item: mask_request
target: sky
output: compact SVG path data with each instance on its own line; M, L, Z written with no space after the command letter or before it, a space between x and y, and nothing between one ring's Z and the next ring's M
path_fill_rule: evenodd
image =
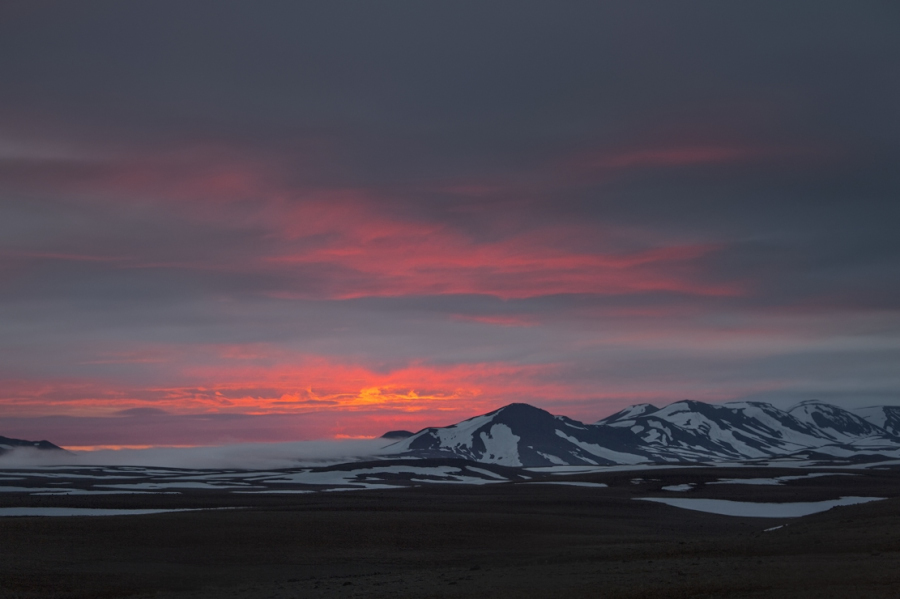
M367 437L393 429L445 425L519 401L588 422L641 402L761 400L785 407L810 398L851 406L900 403L900 65L899 4L887 1L707 2L294 2L252 1L57 2L0 0L0 434L75 447L197 445Z

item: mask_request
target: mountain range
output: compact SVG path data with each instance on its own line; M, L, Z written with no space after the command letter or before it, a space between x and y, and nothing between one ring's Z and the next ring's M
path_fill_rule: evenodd
M386 454L414 458L463 458L471 461L511 466L534 467L585 465L624 465L648 463L689 463L779 459L858 462L900 459L900 406L883 406L849 410L815 400L805 401L784 411L768 403L751 401L716 404L685 400L660 408L647 404L634 405L591 424L556 415L527 404L516 403L447 427L427 428L384 449Z
M661 408L648 404L633 405L593 423L584 423L522 403L511 404L494 411L445 427L426 428L416 433L399 430L384 434L384 440L395 441L380 452L386 458L462 459L480 463L515 467L602 466L649 464L677 464L779 460L829 462L874 462L900 459L900 406L878 406L850 410L811 399L784 410L767 403L753 401L712 404L684 399ZM64 451L48 441L28 441L0 436L0 455L16 447Z

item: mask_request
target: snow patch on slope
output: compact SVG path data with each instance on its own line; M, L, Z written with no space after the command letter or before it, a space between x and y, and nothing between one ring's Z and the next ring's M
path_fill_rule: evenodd
M648 461L645 457L632 454L615 451L602 446L581 441L573 437L567 435L563 432L557 429L556 434L560 437L579 447L592 455L620 464L636 464Z
M494 424L490 429L489 433L481 432L480 437L485 447L485 452L482 461L489 463L501 464L511 466L521 466L522 464L519 457L518 444L520 437L514 434L508 426L504 424Z

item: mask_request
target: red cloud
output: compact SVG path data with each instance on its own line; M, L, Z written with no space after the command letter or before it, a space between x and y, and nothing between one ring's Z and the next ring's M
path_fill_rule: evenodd
M278 298L307 297L342 299L376 296L482 294L507 299L563 294L614 295L665 292L705 296L732 296L742 294L741 284L708 281L698 262L721 249L719 244L682 243L623 250L603 242L605 232L598 226L558 226L516 231L477 239L457 227L438 221L413 217L401 210L385 210L394 204L377 193L361 189L315 189L289 184L282 163L243 158L228 148L204 147L165 154L124 156L119 162L91 163L31 182L35 185L59 185L76 197L104 198L113 204L153 202L155 214L222 231L253 231L260 239L256 247L236 253L229 248L211 248L177 257L147 244L106 257L94 247L85 252L70 248L49 248L18 259L45 258L115 263L114 268L171 268L250 273L266 270L278 284L261 291ZM649 164L673 165L739 160L755 155L756 150L725 147L695 147L634 152L579 159L588 164L619 168ZM479 214L477 218L504 219L504 214ZM629 237L613 230L611 237Z
M537 318L524 315L480 315L458 314L452 314L451 318L458 321L509 327L525 327L534 326L538 324Z
M663 168L750 163L778 160L785 161L823 160L834 156L834 151L827 148L819 148L788 146L781 147L716 144L684 145L661 146L620 151L589 151L576 154L567 158L560 163L563 171L583 173L601 171L616 171L637 168Z
M590 239L597 233L587 228L572 227L526 233L493 241L475 241L459 231L443 225L403 220L380 215L371 204L353 197L309 201L287 207L279 217L285 252L263 258L268 268L327 267L340 274L329 281L326 294L336 298L383 296L453 294L488 294L507 299L559 294L594 294L607 295L665 291L708 296L730 296L742 293L738 285L705 282L694 262L722 248L716 245L680 245L627 252L605 252L571 249L572 243ZM290 289L281 296L292 297Z
M712 164L738 162L760 158L772 154L759 149L740 147L716 146L695 146L650 150L643 150L614 154L597 155L590 162L594 165L604 168L619 169L625 168L655 166L683 166L701 164Z

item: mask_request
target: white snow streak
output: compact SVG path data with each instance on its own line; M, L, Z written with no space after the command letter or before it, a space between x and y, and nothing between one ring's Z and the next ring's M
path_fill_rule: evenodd
M815 502L766 503L758 502L745 502L726 500L694 498L633 498L637 500L661 503L679 508L722 515L742 517L783 518L800 517L829 510L835 507L865 503L886 499L875 497L842 497L838 499Z

